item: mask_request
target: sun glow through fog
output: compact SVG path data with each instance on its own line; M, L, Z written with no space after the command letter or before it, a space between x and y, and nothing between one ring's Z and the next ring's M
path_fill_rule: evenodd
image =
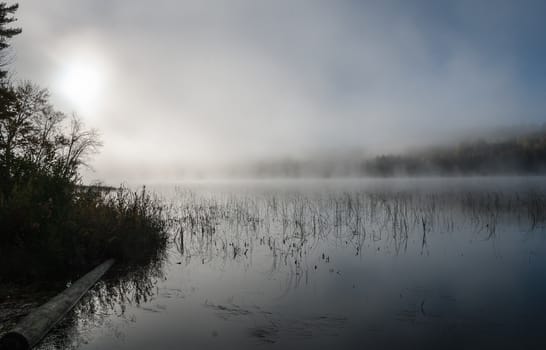
M59 90L62 95L72 106L75 112L81 114L85 117L94 117L93 114L97 111L104 88L105 84L105 71L100 63L89 59L75 59L63 65L59 80Z

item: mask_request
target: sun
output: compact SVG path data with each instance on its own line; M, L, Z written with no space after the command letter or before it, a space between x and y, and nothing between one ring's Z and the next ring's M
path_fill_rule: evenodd
M76 58L63 64L59 75L58 88L61 94L73 108L75 112L83 115L86 117L92 117L99 107L101 98L105 87L105 71L100 62L87 58Z

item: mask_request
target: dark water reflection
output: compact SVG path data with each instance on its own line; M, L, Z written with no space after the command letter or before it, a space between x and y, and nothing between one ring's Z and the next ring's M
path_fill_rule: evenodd
M196 183L155 188L173 203L172 245L165 260L144 270L113 274L93 290L71 316L43 342L41 348L60 347L86 349L153 349L284 348L311 349L335 347L352 348L544 348L546 340L546 182L543 178L496 179L388 180L310 182Z

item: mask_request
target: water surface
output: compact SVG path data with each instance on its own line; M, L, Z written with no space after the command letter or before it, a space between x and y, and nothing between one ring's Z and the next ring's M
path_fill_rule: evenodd
M252 348L283 349L362 348L542 348L546 343L546 212L546 180L537 178L483 178L298 181L198 182L152 186L154 190L172 204L172 244L163 262L118 278L115 272L97 286L76 310L46 338L39 348L64 347L82 349L243 349Z

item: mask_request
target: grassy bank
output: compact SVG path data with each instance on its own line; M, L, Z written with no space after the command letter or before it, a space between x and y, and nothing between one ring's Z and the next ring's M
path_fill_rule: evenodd
M7 201L4 197L0 202L0 222L2 226L2 233L0 237L0 282L28 282L47 279L62 279L76 277L108 258L112 257L122 264L147 264L161 255L167 243L166 223L162 204L143 189L137 193L123 188L108 192L66 184L58 191L53 191L53 196L44 196L44 185L28 186L17 190Z
M68 115L56 109L50 101L49 92L28 81L14 83L9 78L9 72L2 69L6 64L6 50L12 37L21 33L21 29L11 26L16 20L14 15L18 8L17 4L9 5L0 1L0 283L50 281L76 277L108 258L115 258L120 264L148 264L162 253L167 242L166 227L161 203L144 191L132 192L126 188L113 191L103 186L83 187L79 171L101 147L99 131L92 129L86 129L82 121L74 114Z

